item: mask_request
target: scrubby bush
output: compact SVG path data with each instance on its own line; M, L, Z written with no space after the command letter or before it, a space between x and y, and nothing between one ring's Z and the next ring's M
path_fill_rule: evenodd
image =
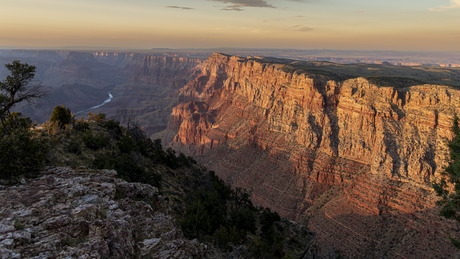
M6 117L6 119L4 123L0 125L0 178L3 179L14 180L21 176L34 176L42 169L48 160L48 153L49 147L47 142L42 138L35 137L31 130L32 124L29 118L24 118L18 113L12 113Z
M74 130L80 132L87 132L85 131L89 130L89 124L83 120L82 119L77 121L76 121L73 127Z
M251 233L255 233L256 229L256 220L255 213L252 209L247 207L241 206L231 210L229 216L231 225L235 226L238 229L242 230L246 232L247 231Z
M59 125L59 127L63 128L70 123L71 123L72 119L72 117L70 109L65 107L64 105L60 106L56 106L53 111L49 120L51 123L55 123Z
M280 221L280 217L276 212L272 212L269 208L262 208L261 210L261 214L259 218L260 222L261 228L262 233L269 233L273 227L273 225L276 221Z
M112 137L118 140L119 139L120 139L123 134L122 131L121 127L119 122L111 119L105 121L102 126L107 130Z
M133 139L129 136L124 135L126 136L121 137L117 144L118 148L121 153L128 153L128 154L134 151L136 151L136 145Z
M225 205L221 202L217 193L210 191L196 193L196 197L192 201L186 212L183 220L181 224L185 234L192 237L201 237L212 236L219 227L224 224L225 218L224 220Z
M251 248L248 252L250 253L250 257L255 258L282 258L284 255L284 248L283 237L280 233L277 228L276 223L281 220L280 216L276 212L272 212L269 208L260 208L259 221L260 226L261 234L254 239L251 244Z
M72 138L68 144L67 147L67 151L74 154L79 155L82 153L82 149L80 143L77 139Z
M106 114L102 113L88 113L88 121L91 121L99 123L104 123L104 122L106 119Z
M93 150L98 150L107 146L108 144L108 139L104 133L104 132L93 133L93 131L89 130L83 135L83 141L87 147Z
M231 250L235 244L239 244L243 241L246 236L246 235L245 231L234 226L227 227L222 225L214 232L212 239L213 238L214 240L214 244L218 247L222 249L227 251L231 251Z
M253 206L248 194L240 189L233 190L219 178L216 176L215 172L211 171L208 174L209 182L201 185L200 189L195 191L188 201L188 206L180 222L185 235L189 238L199 238L203 240L211 242L218 247L229 252L235 246L241 245L248 235L255 235L259 221L264 223L263 229L271 228L277 218L271 211L264 212L260 211ZM264 246L264 249L275 242L267 241L265 237L260 237L258 242L250 245ZM263 214L264 218L257 220Z

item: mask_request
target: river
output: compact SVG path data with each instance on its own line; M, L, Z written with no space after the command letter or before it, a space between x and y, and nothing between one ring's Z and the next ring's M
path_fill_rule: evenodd
M113 96L109 90L108 94L109 98L108 98L102 103L98 105L93 106L87 109L80 111L79 111L76 113L75 114L76 116L82 114L82 113L86 113L90 111L91 110L98 108L110 102L113 98Z

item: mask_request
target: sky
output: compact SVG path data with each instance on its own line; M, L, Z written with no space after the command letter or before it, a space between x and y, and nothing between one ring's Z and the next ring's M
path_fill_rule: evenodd
M0 0L0 48L72 48L117 49L184 48L263 48L373 50L460 51L460 0L246 0Z

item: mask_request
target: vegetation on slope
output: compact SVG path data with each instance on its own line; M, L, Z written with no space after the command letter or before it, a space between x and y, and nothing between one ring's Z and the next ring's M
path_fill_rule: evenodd
M449 151L448 165L441 174L441 179L433 184L434 190L441 199L437 204L442 205L441 215L449 219L453 219L460 223L460 151L460 133L459 118L455 116L452 130L454 135L453 139L449 143ZM450 238L455 247L460 250L460 241L453 238Z
M158 187L168 201L186 236L191 239L196 238L213 245L224 254L232 254L238 256L264 258L298 257L303 253L307 243L313 235L303 227L280 219L279 215L266 208L257 208L253 206L248 194L240 189L233 190L212 172L201 166L193 159L182 154L177 155L171 148L164 150L160 140L153 141L145 136L142 130L136 125L121 126L119 122L106 119L105 114L88 114L88 120L75 120L70 110L63 105L55 107L49 120L39 128L34 128L29 118L24 118L18 113L11 113L10 109L17 103L40 97L42 93L40 87L29 85L35 74L35 67L15 61L6 65L12 74L0 83L0 184L15 184L25 177L33 177L38 175L45 165L55 166L90 167L97 169L115 169L119 177L132 182L142 182Z
M11 113L11 109L17 104L24 101L31 101L44 95L40 85L30 83L35 75L36 67L23 63L15 59L13 62L5 65L6 69L10 71L10 75L7 76L5 80L0 81L0 179L6 179L9 181L16 179L18 175L32 176L38 173L47 161L47 153L48 147L46 141L35 137L29 129L32 124L29 118L22 118L19 113Z
M46 139L36 137L30 129L32 124L29 118L22 118L19 113L12 113L8 115L0 126L0 180L6 181L11 183L17 181L22 176L31 177L38 174L48 161L48 155L49 146Z
M31 130L30 120L21 117L17 114L7 121L19 126L10 129L13 135L2 134L2 138L17 141L15 147L23 147L18 154L3 148L8 146L7 142L1 142L1 178L16 181L23 177L36 175L44 165L77 167L85 166L97 169L115 169L119 177L129 181L147 183L158 187L173 209L173 213L178 220L186 237L209 243L224 255L234 254L239 256L265 258L297 257L303 253L307 243L311 240L312 234L305 228L281 219L278 214L266 208L256 208L249 199L249 195L241 189L233 190L212 172L197 164L195 160L171 149L164 150L159 139L154 141L145 136L142 130L137 125L121 126L117 121L106 119L104 114L90 114L87 120L79 120L69 119L68 109L58 105L52 115L52 122L47 122L40 128ZM11 167L17 164L23 165L22 171ZM22 137L16 140L15 137L27 135L27 141ZM299 236L291 235L298 232ZM15 156L15 161L10 159Z

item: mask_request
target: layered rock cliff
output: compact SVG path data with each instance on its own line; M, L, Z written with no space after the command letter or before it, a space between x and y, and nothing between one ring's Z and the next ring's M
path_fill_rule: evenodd
M100 111L123 123L136 122L143 126L145 130L149 135L162 130L166 127L172 109L177 103L178 90L184 86L193 76L198 71L194 68L201 64L201 60L178 57L169 57L140 54L126 53L97 53L97 60L111 64L115 64L120 67L120 73L126 78L125 82L114 87L111 91L115 97L111 103L100 109Z
M430 184L439 174L445 164L446 142L451 136L450 127L454 112L460 112L460 91L437 85L420 85L404 88L382 87L360 77L343 80L328 80L308 73L291 71L288 65L261 58L242 58L214 53L202 67L200 73L181 90L182 103L173 109L168 130L176 134L172 140L172 146L195 155L229 183L252 190L252 198L257 204L274 208L281 214L300 221L308 220L310 228L319 232L318 249L338 249L350 256L363 255L372 251L372 257L422 255L451 255L455 253L446 237L456 225L438 217ZM339 247L329 247L332 243Z

